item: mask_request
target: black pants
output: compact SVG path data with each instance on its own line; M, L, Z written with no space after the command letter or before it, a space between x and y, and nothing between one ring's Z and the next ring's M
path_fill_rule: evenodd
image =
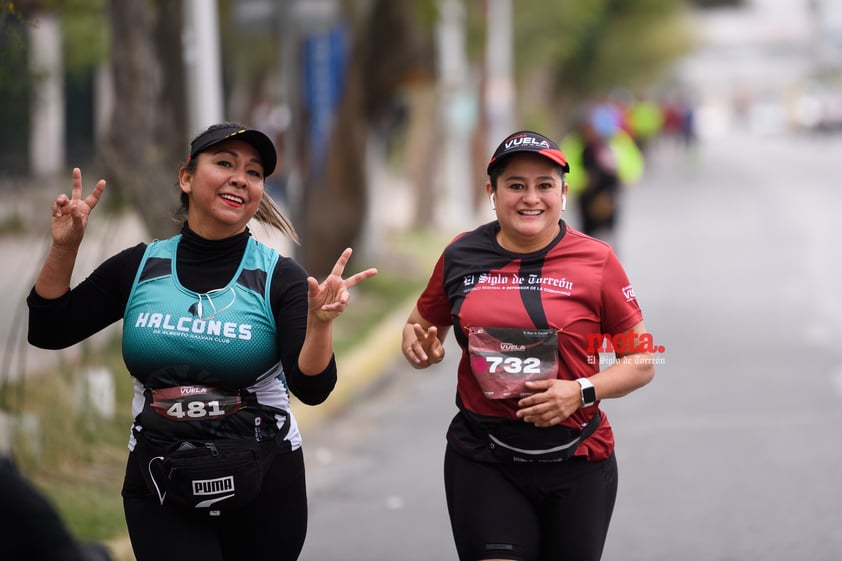
M237 561L241 560L296 561L304 544L307 525L307 503L303 451L299 449L290 453L277 454L264 478L260 494L250 506L233 511L223 511L217 518L172 507L162 507L155 496L147 489L134 457L130 454L123 491L125 516L136 561L182 561L193 559L204 561Z
M561 463L484 463L472 461L447 447L444 464L445 487L455 545L461 561L477 561L485 559L509 559L519 561L596 561L600 559L613 510L617 491L617 466L614 454L604 461L592 462L575 458Z

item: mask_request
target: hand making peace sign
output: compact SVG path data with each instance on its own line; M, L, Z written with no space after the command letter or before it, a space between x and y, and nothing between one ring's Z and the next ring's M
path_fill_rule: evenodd
M72 182L71 197L69 198L63 193L58 196L52 205L51 233L54 245L63 246L78 247L82 240L90 213L98 203L107 183L101 178L96 184L92 192L82 200L82 183L81 172L79 168L74 168L72 174Z
M339 257L331 272L321 284L313 277L308 277L308 300L310 313L314 315L316 319L325 322L331 321L340 315L345 309L350 297L349 289L359 283L377 274L377 268L370 268L344 279L342 275L352 253L352 248L346 248Z

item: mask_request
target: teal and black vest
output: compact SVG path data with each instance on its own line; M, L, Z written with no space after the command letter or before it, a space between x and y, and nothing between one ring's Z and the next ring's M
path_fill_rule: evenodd
M197 293L182 286L176 273L175 254L182 235L149 244L140 265L125 309L122 344L124 360L131 375L145 386L151 388L198 384L237 389L245 388L268 376L282 374L277 343L277 331L269 297L270 283L279 255L272 249L250 238L238 270L227 286L205 293Z

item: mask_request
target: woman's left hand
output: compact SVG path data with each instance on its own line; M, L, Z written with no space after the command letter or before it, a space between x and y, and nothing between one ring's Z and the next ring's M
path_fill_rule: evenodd
M371 268L353 275L345 279L341 278L352 253L352 248L347 248L341 254L328 277L321 284L314 277L308 277L308 303L311 316L320 321L325 322L331 321L340 315L345 309L350 297L349 289L359 283L377 274L377 268Z
M525 382L528 390L536 391L533 395L520 399L518 403L519 408L517 412L518 417L539 427L548 427L557 425L566 419L581 406L580 386L577 382L569 380L552 379Z

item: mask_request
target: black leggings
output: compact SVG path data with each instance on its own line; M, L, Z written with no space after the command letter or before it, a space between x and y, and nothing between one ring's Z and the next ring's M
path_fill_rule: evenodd
M162 507L146 487L134 457L130 453L123 491L125 516L136 561L182 561L193 559L204 561L232 561L247 560L296 561L302 549L307 529L307 502L303 454L300 448L294 452L277 455L265 475L259 497L246 508L234 511L223 511L220 517L211 517L171 507Z
M493 464L473 461L448 448L445 455L444 470L447 501L455 544L460 561L477 561L487 559L507 559L519 561L596 561L600 559L614 506L617 489L617 464L613 454L605 461L591 462L576 458L560 463Z

